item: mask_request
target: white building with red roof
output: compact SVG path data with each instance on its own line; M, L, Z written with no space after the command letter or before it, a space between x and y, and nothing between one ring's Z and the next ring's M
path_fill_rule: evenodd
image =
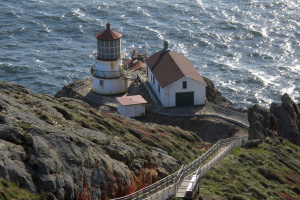
M145 106L147 103L147 101L140 95L134 95L132 96L116 97L118 106L118 112L123 115L129 117L136 117L145 115Z
M148 81L153 90L160 101L163 107L191 106L198 105L204 105L206 97L206 87L207 85L202 76L198 72L192 64L187 57L172 51L169 51L167 42L165 42L164 49L156 53L145 60L146 64L146 72Z

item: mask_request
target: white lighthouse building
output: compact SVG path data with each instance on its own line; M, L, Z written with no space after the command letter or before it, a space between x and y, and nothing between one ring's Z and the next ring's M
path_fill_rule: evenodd
M106 30L96 35L97 41L97 48L96 65L92 67L91 71L94 78L92 89L92 91L99 94L110 95L118 94L123 93L127 91L127 82L123 74L124 70L123 68L122 61L121 42L122 34L115 31L110 28L110 23L106 23Z

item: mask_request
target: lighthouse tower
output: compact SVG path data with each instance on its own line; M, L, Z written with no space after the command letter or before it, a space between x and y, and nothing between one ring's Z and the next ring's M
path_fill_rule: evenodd
M100 94L111 95L123 93L127 91L127 82L123 75L123 67L121 57L122 59L121 46L121 42L122 34L115 31L110 28L110 23L106 23L106 30L96 35L97 41L97 48L96 65L92 67L91 71L94 78L92 89L93 92Z

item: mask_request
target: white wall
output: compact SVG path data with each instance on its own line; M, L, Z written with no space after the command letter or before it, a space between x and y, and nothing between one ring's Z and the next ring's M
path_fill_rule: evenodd
M118 101L118 112L123 115L129 117L136 117L145 115L145 104L138 104L134 105L122 106Z
M112 61L106 61L96 60L96 70L103 71L118 71L123 69L122 66L122 60L120 59Z
M122 115L124 115L123 108L123 106L119 103L121 102L117 102L117 111Z
M94 77L94 79L92 89L93 92L101 94L109 94L107 95L115 94L119 94L123 93L127 91L127 80L122 78L116 79L102 79ZM100 84L100 80L102 83L104 84Z
M165 96L163 104L164 107L175 107L176 105L176 93L183 92L194 92L194 105L203 105L205 104L206 90L206 86L203 84L187 77L183 77L183 78L170 85L164 89L164 96ZM183 81L187 81L187 88L185 89L182 88L182 83Z
M164 90L161 86L160 88L160 92L158 92L158 83L156 79L153 75L151 71L148 67L147 65L148 71L147 78L150 85L153 90L158 98L162 104L163 104L165 96L164 95ZM153 76L155 80L155 85L152 80L152 76Z

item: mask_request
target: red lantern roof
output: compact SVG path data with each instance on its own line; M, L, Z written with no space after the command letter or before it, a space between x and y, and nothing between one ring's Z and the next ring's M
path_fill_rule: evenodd
M108 41L120 39L122 36L122 34L115 31L110 28L110 23L107 23L106 25L107 29L100 33L96 35L96 38L100 40L103 40Z

